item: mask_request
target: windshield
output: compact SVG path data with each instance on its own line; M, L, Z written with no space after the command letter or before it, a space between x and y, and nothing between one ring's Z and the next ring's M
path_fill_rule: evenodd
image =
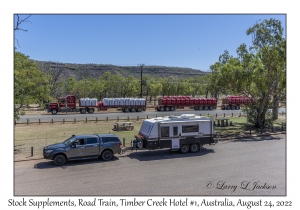
M149 137L153 124L154 123L152 123L145 121L144 121L140 129L139 134L144 135L148 137Z
M67 145L71 143L76 140L75 136L73 136L63 142L64 145Z

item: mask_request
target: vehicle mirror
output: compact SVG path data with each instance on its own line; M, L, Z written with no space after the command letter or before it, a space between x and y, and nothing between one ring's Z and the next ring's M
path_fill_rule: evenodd
M76 148L77 144L75 142L72 144L72 148Z

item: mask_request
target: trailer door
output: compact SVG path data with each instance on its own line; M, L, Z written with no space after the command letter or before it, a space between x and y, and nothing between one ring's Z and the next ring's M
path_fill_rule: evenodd
M174 149L178 149L180 148L179 143L178 129L178 125L173 125L172 128L172 143L171 148Z

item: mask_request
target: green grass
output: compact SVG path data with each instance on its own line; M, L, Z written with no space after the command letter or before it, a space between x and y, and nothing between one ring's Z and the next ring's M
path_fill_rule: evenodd
M123 144L123 139L125 139L125 146L131 146L131 140L134 140L134 135L138 133L141 126L143 120L135 121L137 120L132 120L134 127L134 129L130 131L113 131L114 123L117 121L97 121L99 122L92 121L84 122L86 121L76 122L77 123L69 122L63 123L61 122L37 124L17 124L14 128L14 137L15 155L23 155L27 156L31 155L31 147L35 148L34 149L34 155L42 155L42 151L43 147L52 144L61 142L68 138L72 135L85 134L90 134L109 133L116 134L120 138ZM223 127L219 127L215 126L215 132L219 135L233 135L237 133L242 133L249 132L249 130L245 129L248 125L244 116L239 117L235 117L225 116L233 122L233 126ZM279 120L277 120L274 126L280 127L285 120L285 116L281 116Z

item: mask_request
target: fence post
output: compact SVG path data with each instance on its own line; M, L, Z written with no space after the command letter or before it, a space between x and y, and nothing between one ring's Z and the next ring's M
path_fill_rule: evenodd
M250 136L251 134L251 126L250 128Z
M139 121L139 116L137 116L137 121Z
M31 158L33 155L33 147L31 147Z
M86 124L87 122L87 117L86 119Z
M63 119L63 125L65 123L65 119Z
M108 117L106 117L106 123L108 121Z
M127 118L127 121L129 121L129 115Z
M282 132L283 130L283 122L282 124Z
M147 118L148 120L148 116L147 114Z
M52 125L53 123L53 118L51 121Z
M40 123L40 118L39 120L39 125Z
M76 118L74 118L74 123L76 123Z
M27 126L29 123L29 119L27 119Z
M240 111L239 117L241 117L241 113Z
M261 129L260 128L261 131L261 135L262 133L262 126Z
M98 118L96 116L96 124L98 122Z
M233 114L232 112L232 116L233 118Z
M216 119L217 117L217 112L216 114Z
M125 147L125 138L123 138L123 147Z
M119 121L119 115L117 118L117 121Z
M224 119L225 117L225 112L224 114Z

